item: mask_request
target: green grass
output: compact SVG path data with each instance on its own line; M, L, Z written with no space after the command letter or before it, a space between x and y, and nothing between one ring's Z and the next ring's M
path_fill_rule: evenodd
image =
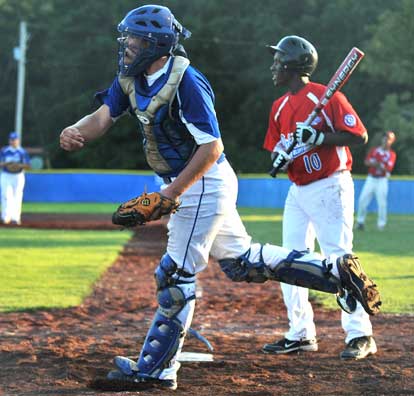
M113 212L120 204L104 203L30 203L24 202L22 207L23 217L25 213L84 213L101 214L99 213L109 214Z
M367 273L373 278L380 288L383 302L382 311L390 313L414 313L414 254L414 215L390 215L386 230L381 232L376 229L376 218L374 214L369 214L365 231L354 231L354 251L359 257ZM248 231L256 241L281 244L282 238L282 224L281 211L269 209L261 209L257 210L242 208L240 213ZM313 292L311 294L329 308L337 308L335 300L331 295L325 293Z
M132 234L128 232L110 231L75 231L53 230L13 229L0 229L0 266L2 274L0 278L0 311L9 311L58 307L66 307L79 305L90 292L93 284L108 266L113 263L122 247Z
M90 291L93 283L99 276L114 260L123 243L129 238L130 234L126 232L108 231L93 232L89 231L48 231L17 229L0 229L0 266L2 273L0 280L0 310L26 309L28 308L78 305ZM382 232L377 231L375 225L375 214L368 215L365 232L355 231L354 238L354 251L360 258L367 272L379 285L383 300L383 312L396 313L414 313L414 226L414 215L390 215L386 230ZM256 242L282 244L282 210L242 208L239 210L246 227ZM54 204L24 203L23 212L51 213L112 213L115 204L90 204L86 203ZM312 292L313 296L328 307L338 309L332 296L324 293Z

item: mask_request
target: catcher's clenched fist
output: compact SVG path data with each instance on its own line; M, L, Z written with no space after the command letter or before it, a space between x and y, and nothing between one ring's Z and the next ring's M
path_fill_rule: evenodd
M85 142L84 138L77 127L71 126L66 128L61 132L60 137L60 145L64 150L69 151L75 151L83 148Z
M178 200L174 200L167 197L158 192L154 192L148 194L144 192L143 194L126 202L119 206L117 210L113 213L112 220L113 224L120 225L126 227L133 227L138 225L142 225L149 221L158 220L164 215L176 212L180 204Z

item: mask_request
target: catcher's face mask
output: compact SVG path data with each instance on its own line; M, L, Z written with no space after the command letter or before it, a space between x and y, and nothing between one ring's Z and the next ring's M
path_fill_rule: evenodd
M156 47L156 40L151 38L128 34L123 34L118 39L119 48L118 53L120 70L123 75L135 75L135 73L144 71L146 67L149 67L157 58L155 49Z

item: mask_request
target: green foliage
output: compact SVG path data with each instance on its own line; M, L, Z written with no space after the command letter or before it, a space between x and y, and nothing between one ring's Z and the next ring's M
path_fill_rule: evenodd
M367 51L366 62L362 62L361 69L378 79L379 84L388 87L379 104L372 124L373 129L379 136L386 130L396 131L397 141L393 148L396 150L398 156L395 170L395 174L414 174L414 162L412 151L414 140L412 131L414 123L414 48L410 42L414 36L414 5L412 0L402 0L393 3L393 8L384 11L380 14L376 23L369 26L370 39L367 43Z
M390 83L397 84L402 87L412 87L414 83L414 66L412 61L414 58L414 47L408 43L414 36L414 9L412 0L402 0L389 3L392 8L386 10L382 9L380 14L374 24L370 25L368 30L371 34L370 40L366 43L369 51L365 64L363 68L372 75L380 77Z
M314 81L326 83L352 46L358 46L366 53L366 57L343 90L361 116L372 138L383 132L385 123L398 134L398 150L412 146L406 138L410 133L405 126L413 121L413 47L411 43L414 23L412 0L366 0L362 3L351 0L287 0L254 2L238 0L158 1L170 7L176 16L194 34L185 44L193 65L201 70L211 82L215 91L217 112L228 157L238 172L265 172L269 166L269 156L262 148L272 101L282 93L272 86L269 68L273 59L264 46L276 43L281 37L291 34L303 35L314 43L319 52L319 65L313 77ZM141 140L134 121L128 117L120 122L100 141L75 154L65 152L58 147L58 136L61 130L96 108L93 99L94 93L107 88L116 74L117 66L116 26L128 10L139 5L126 0L109 1L95 0L1 0L0 5L1 61L0 89L8 94L0 97L1 119L3 142L13 127L16 85L16 63L12 57L12 48L17 45L18 24L21 19L27 20L30 38L27 56L27 73L24 124L24 145L41 146L47 149L53 168L101 168L148 169L141 148ZM368 147L351 148L355 154L354 171L365 174L363 159ZM396 173L413 172L412 160L403 151L397 164ZM388 98L396 94L399 109L396 113Z
M48 230L8 229L0 234L0 265L2 269L2 275L0 279L0 311L6 311L41 308L66 307L79 305L90 292L93 284L108 266L112 264L121 248L130 236L130 232L104 231L76 231Z
M414 137L413 133L414 117L414 99L413 92L400 94L390 94L386 96L381 104L376 125L378 129L382 128L383 131L392 130L396 132L397 139L393 147L397 154L397 160L394 174L414 174L414 159L413 155Z

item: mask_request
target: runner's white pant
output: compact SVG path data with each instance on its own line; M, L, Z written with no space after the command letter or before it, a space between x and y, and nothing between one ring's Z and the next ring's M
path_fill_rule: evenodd
M370 175L368 175L366 180L361 191L358 204L358 209L357 222L363 224L365 220L367 213L367 209L371 201L375 195L378 207L377 227L381 228L385 226L387 222L387 206L388 184L388 177L380 177L376 178Z
M1 196L1 215L2 221L6 222L13 221L20 222L21 218L21 210L22 206L23 192L25 181L25 176L23 172L15 174L8 173L3 171L0 176Z
M285 205L283 219L283 246L289 249L303 250L308 249L313 250L316 235L323 256L329 257L331 262L337 257L352 252L354 199L354 189L352 177L349 172L338 172L331 176L304 186L292 185L289 190ZM313 339L316 335L312 306L308 300L308 289L281 283L281 286L289 320L289 329L285 336L289 340ZM372 335L372 326L368 315L358 302L356 311L352 314L348 314L342 311L342 326L346 334L345 343L356 337Z
M167 251L171 258L177 263L178 269L184 269L187 273L195 274L206 268L210 254L218 260L227 258L238 258L251 248L250 260L254 262L259 260L261 244L251 244L251 238L247 233L236 208L236 201L238 189L237 178L227 161L215 165L205 176L180 197L181 203L179 211L172 215L168 224L168 238ZM291 250L281 247L266 244L263 249L263 260L272 268L285 259ZM177 317L187 330L191 323L195 304L193 300L189 302ZM172 360L170 367L161 373L160 379L174 379L180 366L176 359L178 352ZM179 285L187 297L194 293L194 289ZM332 273L338 277L336 266ZM192 279L186 277L187 281Z

